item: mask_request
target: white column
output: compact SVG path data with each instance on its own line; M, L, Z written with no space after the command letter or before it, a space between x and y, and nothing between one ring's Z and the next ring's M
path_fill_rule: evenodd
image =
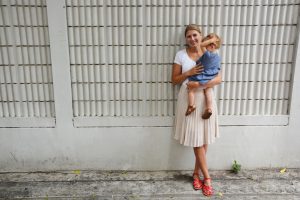
M289 106L290 113L290 118L289 122L291 127L299 127L300 113L300 100L299 102L300 96L300 66L299 68L300 62L300 40L299 42L300 34L300 25L299 27L300 20L300 16L298 19L298 25L296 33L297 38L294 47L294 58L292 74L291 83L292 84L291 88L290 107ZM298 128L297 133L299 130Z
M68 44L67 24L66 17L66 8L65 1L61 0L47 0L47 9L49 28L50 47L52 64L53 82L55 104L56 120L56 127L60 128L61 127L67 128L73 127L72 120L72 98L71 87L70 70L70 66Z
M290 105L289 109L290 113L289 126L288 133L285 133L283 140L285 145L278 148L284 148L288 151L286 155L288 162L284 163L285 166L296 167L300 166L300 157L299 159L300 151L300 147L299 149L300 143L299 137L300 121L300 79L300 43L299 39L300 35L300 28L299 24L300 20L300 16L298 19L298 25L296 34L297 38L294 48L294 59L293 66L291 83L292 85L290 93L291 94L290 101Z

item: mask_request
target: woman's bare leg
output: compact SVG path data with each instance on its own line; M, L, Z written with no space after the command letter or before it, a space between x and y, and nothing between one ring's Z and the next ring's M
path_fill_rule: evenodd
M199 169L200 169L205 179L206 178L210 178L206 161L206 155L207 145L206 148L203 146L200 147L194 147L194 151L196 159L195 170L199 171ZM211 184L210 179L205 182L206 185L210 185Z
M201 175L202 173L200 169L200 164L198 162L196 158L196 153L195 156L195 161L194 174L198 174ZM208 149L208 145L206 144L204 145L203 146L205 150L205 156L206 154Z

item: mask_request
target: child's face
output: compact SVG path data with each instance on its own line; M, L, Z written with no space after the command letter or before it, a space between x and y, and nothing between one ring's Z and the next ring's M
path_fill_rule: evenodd
M214 43L210 43L210 44L206 46L206 49L211 52L213 52L217 49L217 45L216 42L212 42ZM213 38L216 40L217 39L213 34L212 36L211 34L207 36L206 40L209 40Z
M210 43L206 48L208 51L213 52L216 50L217 45L214 43Z

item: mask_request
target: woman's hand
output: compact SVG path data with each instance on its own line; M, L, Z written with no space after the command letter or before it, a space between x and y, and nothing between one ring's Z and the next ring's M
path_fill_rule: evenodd
M201 65L197 65L188 71L187 72L187 76L191 76L199 74L204 70L204 67Z
M189 70L184 73L182 73L182 66L175 63L173 64L172 73L172 84L174 85L182 83L185 80L190 76L194 75L199 74L203 71L203 66L200 66L198 65Z

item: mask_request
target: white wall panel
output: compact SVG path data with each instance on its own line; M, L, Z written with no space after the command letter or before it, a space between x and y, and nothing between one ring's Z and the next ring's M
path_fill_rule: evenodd
M202 28L204 35L214 31L222 37L223 44L219 52L222 57L222 72L224 82L215 90L219 108L220 115L288 115L288 108L291 74L293 66L293 55L299 6L299 1L251 1L229 0L198 1L194 0L180 1L157 1L153 0L141 1L75 1L67 0L67 14L73 95L74 111L74 116L163 116L173 116L177 88L173 88L170 82L171 68L176 51L183 47L184 42L183 35L184 26L191 23L199 24Z
M171 67L175 54L184 44L183 34L184 26L190 23L195 23L201 26L204 34L215 32L223 38L223 45L219 52L222 57L222 71L224 83L215 89L220 113L224 115L288 115L288 111L290 84L293 67L297 20L299 13L299 1L280 0L276 1L251 1L229 0L198 1L194 0L160 1L151 0L119 1L67 0L66 4L73 98L74 116L173 116L177 87L173 88L170 82ZM1 59L1 116L12 117L53 117L54 113L52 81L46 6L44 1L24 1L3 1L1 7L0 25Z
M33 126L39 126L39 122L35 123L34 118L50 118L49 123L42 122L42 124L48 126L54 122L51 118L55 117L52 79L51 62L49 47L48 27L46 5L45 1L40 0L30 1L12 0L14 1L1 1L0 10L0 71L0 83L1 87L0 92L1 96L0 103L0 117L6 117L18 119L23 118L31 118Z

